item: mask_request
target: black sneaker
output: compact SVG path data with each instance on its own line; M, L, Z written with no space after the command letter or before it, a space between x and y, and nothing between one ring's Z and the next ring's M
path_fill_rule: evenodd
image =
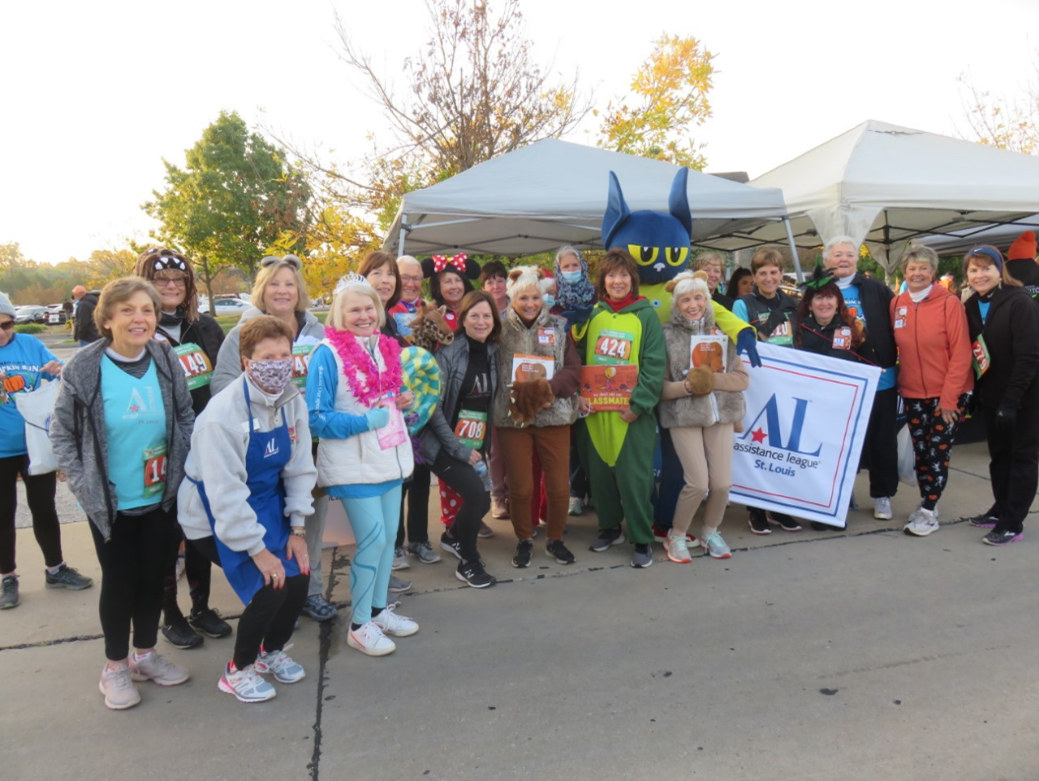
M982 540L983 543L995 546L1004 546L1012 543L1021 541L1023 538L1023 532L1017 532L1004 528L1001 529L997 528L988 533Z
M198 612L192 611L188 621L191 627L213 638L222 638L231 634L232 630L231 626L220 617L219 613L215 609L207 608Z
M205 639L193 630L184 617L180 616L162 627L161 631L166 640L178 649L191 649L201 646Z
M968 523L972 526L979 528L995 528L999 521L998 517L991 514L991 511L979 515L968 518Z
M460 541L450 535L445 531L440 538L440 548L445 551L450 553L460 560L462 560L461 545Z
M561 540L549 540L546 547L546 552L549 557L555 559L558 563L566 565L574 563L576 560L574 555L567 548Z
M802 526L795 520L788 515L783 513L775 512L766 512L766 518L769 523L780 527L784 530L790 532L802 531Z
M471 563L461 562L455 571L456 578L474 588L486 588L496 584L496 579L487 573L479 562L473 562Z
M517 568L526 568L530 566L533 546L533 541L529 539L520 541L517 546L516 553L512 560L512 565Z
M600 530L598 537L594 540L589 549L594 552L604 552L614 545L622 544L626 541L620 526L619 528Z
M749 526L752 533L760 535L766 535L771 534L772 530L768 521L766 512L759 508L749 508Z
M813 530L823 532L844 531L841 527L834 526L817 521L811 521L810 525Z

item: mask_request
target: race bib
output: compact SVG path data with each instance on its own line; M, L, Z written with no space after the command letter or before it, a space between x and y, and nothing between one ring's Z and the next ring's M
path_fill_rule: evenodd
M189 390L193 390L210 384L213 368L211 361L204 351L196 343L186 343L174 348L182 367Z
M167 449L164 444L150 448L146 448L143 455L144 463L144 485L143 496L147 498L163 495L165 489L167 465Z
M311 355L316 345L312 344L297 344L293 346L292 355L292 383L296 385L301 391L306 388L306 380L308 372Z
M978 339L972 344L972 363L976 377L980 379L988 370L990 366L990 356L983 336L979 335Z
M835 330L832 343L834 348L848 350L851 348L852 331L850 327L842 327Z
M594 363L600 365L625 364L630 363L632 347L634 339L634 334L630 333L603 329L599 334L594 351Z
M467 410L460 411L454 434L467 447L474 450L482 449L487 429L487 413Z
M553 327L538 327L538 344L546 346L554 346L556 342L556 329Z
M768 337L766 341L771 344L782 345L788 345L792 344L792 329L789 321L784 321L775 328Z
M906 320L903 318L896 318L893 325L895 329L900 329L904 328L906 324Z

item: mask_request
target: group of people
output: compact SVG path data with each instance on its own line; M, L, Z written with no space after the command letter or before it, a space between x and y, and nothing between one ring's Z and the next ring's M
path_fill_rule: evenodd
M245 607L218 688L248 703L274 698L275 686L302 680L305 668L286 653L300 613L324 622L337 614L322 592L321 545L329 501L342 501L357 543L351 562L348 646L372 657L389 654L420 625L397 611L391 595L411 587L393 572L442 560L427 533L430 478L435 474L441 492L441 550L457 560L455 577L476 589L496 584L478 551L479 539L493 534L484 516L511 520L516 539L513 567L531 567L538 530L544 528L544 555L565 566L577 560L563 540L568 516L593 503L599 518L593 553L631 541L633 568L650 567L654 540L663 543L669 561L688 564L694 544L716 559L732 556L720 530L729 497L733 441L745 412L743 393L752 378L740 356L748 328L759 340L878 366L882 371L863 450L876 517L890 520L898 481L896 439L901 399L913 443L921 502L903 527L909 535L933 534L957 427L972 408L983 413L989 437L994 505L970 523L990 529L983 541L998 546L1019 540L1039 474L1039 311L995 247L975 247L963 261L971 295L964 304L935 281L938 257L926 247L910 248L903 261L907 290L900 295L857 273L857 246L840 236L824 247L823 261L796 300L781 290L782 256L770 248L755 253L749 273L753 288L721 290L723 258L709 253L667 285L672 298L667 323L639 292L638 264L624 249L611 249L600 260L594 281L579 249L562 247L551 274L533 266L477 265L463 255L419 260L375 251L336 286L324 326L311 313L299 257L263 258L248 311L226 337L214 319L198 311L194 272L186 256L160 247L141 254L133 277L110 282L101 292L92 315L101 336L62 366L33 337L12 334L13 308L0 296L0 366L27 376L61 379L50 429L54 453L88 519L102 571L100 611L107 660L98 685L109 709L125 709L140 702L139 682L180 685L190 673L155 650L159 626L170 643L185 649L233 630L209 604L212 563L220 568ZM0 538L3 599L18 591L14 565L14 480L23 474L50 585L85 589L91 582L63 563L54 504L54 475L32 476L16 412L2 404L0 419L9 453L0 455L0 488L10 493ZM598 406L582 393L582 367L603 367L603 375L623 388L624 403ZM416 338L440 314L432 339L438 392L415 380ZM696 335L721 336L726 361L694 366L689 340ZM796 518L751 508L750 531L801 530ZM675 456L684 479L657 487L652 466L657 448ZM177 604L177 561L182 556L193 606L186 620ZM688 531L701 504L705 504L699 538ZM420 299L427 280L435 311Z

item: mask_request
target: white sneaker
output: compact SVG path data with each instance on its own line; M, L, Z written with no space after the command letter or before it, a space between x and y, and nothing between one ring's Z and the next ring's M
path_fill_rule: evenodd
M573 516L578 516L582 514L584 509L584 503L580 497L571 496L569 500L568 511L568 515Z
M386 607L376 616L371 620L386 634L401 637L411 636L419 632L419 625L413 619L394 613L395 605L390 604Z
M129 661L130 672L133 682L142 682L150 680L164 687L179 685L187 681L191 677L185 668L169 661L155 651L151 651L138 659L136 652L131 653Z
M223 692L234 695L239 701L248 703L268 701L276 696L276 690L271 684L258 675L254 665L250 665L241 670L231 671L228 664L218 683L218 689Z
M881 520L891 520L893 516L890 497L877 497L874 501L874 518Z
M110 668L106 665L103 669L99 683L99 690L105 698L105 704L109 709L118 710L126 709L137 705L141 700L140 694L131 677L130 668L123 663L114 668Z
M681 533L676 534L674 528L668 531L665 545L665 549L669 560L676 563L690 563L691 561L686 535Z
M284 649L269 653L262 651L258 656L255 663L255 668L258 673L263 674L271 673L278 682L289 684L302 680L305 676L304 668L285 653L293 644L289 644Z
M396 650L395 644L383 634L382 629L371 620L358 628L348 631L347 642L348 646L356 649L369 656L385 656Z
M916 509L910 516L909 522L903 527L903 531L907 534L915 536L928 536L939 529L939 525L936 511L928 510L921 507Z

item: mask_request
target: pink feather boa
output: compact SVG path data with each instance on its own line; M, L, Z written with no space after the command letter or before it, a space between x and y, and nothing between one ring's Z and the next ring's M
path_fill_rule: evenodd
M344 373L353 395L360 403L369 408L389 394L398 395L402 382L401 349L396 340L381 334L378 335L378 349L386 369L380 372L376 363L367 350L358 343L358 338L353 332L326 327L325 335L334 348L344 364Z

